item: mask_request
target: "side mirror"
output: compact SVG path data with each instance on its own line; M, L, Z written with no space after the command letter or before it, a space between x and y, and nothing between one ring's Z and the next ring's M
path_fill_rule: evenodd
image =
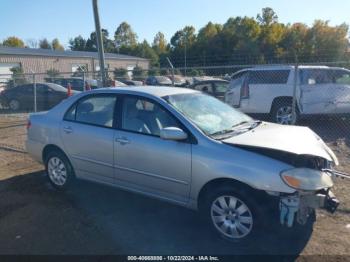
M188 135L181 129L176 127L168 127L160 130L160 137L165 140L171 140L178 141L187 139Z

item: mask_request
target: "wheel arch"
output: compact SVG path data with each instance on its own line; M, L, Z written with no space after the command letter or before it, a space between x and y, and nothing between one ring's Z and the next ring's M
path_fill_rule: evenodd
M291 96L277 96L279 97L275 97L272 102L270 110L270 114L271 114L275 106L279 104L277 103L283 103L288 102L292 103L293 101L293 97ZM297 110L300 110L299 107L298 103L296 101L296 106Z
M205 204L206 196L208 196L208 193L217 188L225 186L227 187L231 187L234 189L241 191L246 191L254 197L257 196L266 196L265 192L254 188L242 182L232 178L215 178L215 179L208 181L201 189L198 194L197 199L197 206L199 210L201 210Z
M42 159L44 164L46 162L46 158L49 152L56 151L58 151L65 155L69 161L70 161L66 153L58 146L54 144L50 144L46 145L43 149L42 154Z

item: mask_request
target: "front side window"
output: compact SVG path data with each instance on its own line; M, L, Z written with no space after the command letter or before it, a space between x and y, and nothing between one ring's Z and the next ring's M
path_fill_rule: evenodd
M344 85L350 85L350 72L346 70L333 70L331 76L332 74L333 81L334 83Z
M324 69L302 69L300 72L300 78L301 84L306 85L313 85L326 84L333 83L332 77L330 73L330 70Z
M158 104L149 100L131 96L124 98L123 107L123 114L122 129L124 130L157 136L159 136L161 128L172 127L178 127L178 124L174 117L172 116Z
M80 100L77 104L72 107L68 111L65 115L64 120L73 121L105 127L113 127L114 111L115 106L117 98L114 96L104 96L98 95L100 96L92 96L85 99Z
M199 93L193 93L191 94L182 94L172 95L165 98L168 102L184 115L207 135L213 135L219 133L224 133L227 131L231 131L234 127L243 123L253 121L250 117L234 109L228 105L215 98L214 97Z

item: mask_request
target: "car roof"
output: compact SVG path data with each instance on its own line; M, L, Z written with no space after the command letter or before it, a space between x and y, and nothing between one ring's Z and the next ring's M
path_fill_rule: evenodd
M199 81L193 84L194 85L202 84L207 83L214 83L216 82L229 83L229 81L222 79L209 79L211 80L207 80Z
M87 92L94 93L113 93L142 94L140 95L145 94L152 95L157 97L161 97L179 94L193 93L197 93L199 92L191 89L183 88L170 87L162 86L127 86L125 87L103 88L92 90Z
M254 71L267 70L290 70L295 68L295 66L293 65L262 65L260 66L256 66L242 69L233 73L233 75L235 75L242 72ZM322 69L339 70L337 69L347 70L347 69L339 67L332 67L321 65L299 65L298 68L301 69Z

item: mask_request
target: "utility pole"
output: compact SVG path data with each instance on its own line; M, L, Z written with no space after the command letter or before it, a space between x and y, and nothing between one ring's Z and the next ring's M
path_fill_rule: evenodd
M166 58L171 68L172 72L172 86L175 86L175 82L174 75L175 75L174 71L174 67L169 58L167 56Z
M99 56L100 74L101 72L102 82L103 86L106 86L106 81L105 64L104 49L103 45L103 41L100 23L98 5L98 0L92 0L93 4L93 8L95 24L96 32L97 44Z
M184 69L185 73L184 71L185 76L187 76L187 38L185 41L185 47L184 58L185 62L184 60L185 64L185 71Z

